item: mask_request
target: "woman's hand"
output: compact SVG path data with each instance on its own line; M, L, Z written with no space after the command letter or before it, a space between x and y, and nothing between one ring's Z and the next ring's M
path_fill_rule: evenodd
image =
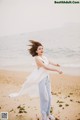
M62 71L58 71L60 75L61 74L64 73Z
M58 64L55 65L58 67L60 67L60 65Z

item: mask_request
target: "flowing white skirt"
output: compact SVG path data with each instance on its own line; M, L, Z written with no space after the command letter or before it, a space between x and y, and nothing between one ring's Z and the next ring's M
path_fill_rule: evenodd
M21 96L25 94L27 94L31 97L39 97L39 87L38 89L39 85L38 87L40 81L45 77L48 76L49 78L49 76L45 69L41 67L41 68L38 69L37 67L27 78L19 91L20 92L14 93L9 94L9 97L17 97Z

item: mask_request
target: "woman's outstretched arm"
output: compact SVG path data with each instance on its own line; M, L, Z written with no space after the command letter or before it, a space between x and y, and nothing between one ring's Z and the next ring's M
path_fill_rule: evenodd
M60 74L62 74L62 71L55 69L45 64L37 57L35 57L35 60L38 66L42 67L47 70L58 72Z
M60 65L53 62L54 61L49 60L49 64L53 65L54 66L60 67Z

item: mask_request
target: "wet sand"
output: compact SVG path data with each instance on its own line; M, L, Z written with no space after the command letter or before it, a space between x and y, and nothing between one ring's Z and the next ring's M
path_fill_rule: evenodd
M0 70L0 112L8 112L8 115L9 119L7 120L41 120L40 108L39 99L40 98L30 98L29 96L25 95L18 98L12 98L8 97L9 94L13 92L19 91L19 90L24 82L26 78L30 73L28 72L20 71ZM63 73L62 75L58 74L54 74L50 73L50 77L52 92L52 101L51 114L52 114L60 120L80 120L80 76L64 75Z

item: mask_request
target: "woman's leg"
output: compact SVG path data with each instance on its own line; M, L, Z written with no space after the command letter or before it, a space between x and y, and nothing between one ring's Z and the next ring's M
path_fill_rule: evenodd
M51 84L49 78L47 78L46 83L46 88L48 95L48 100L49 98L48 103L47 115L51 114L50 113L51 105Z
M46 87L48 95L49 100L48 104L47 115L50 120L55 120L55 117L54 116L50 114L51 104L52 97L51 92L51 84L49 78L46 80Z
M46 83L47 77L46 77L39 83L39 87L40 101L40 105L41 109L42 119L45 120L47 119L47 112L49 105L49 101L48 94L46 86L47 84Z

